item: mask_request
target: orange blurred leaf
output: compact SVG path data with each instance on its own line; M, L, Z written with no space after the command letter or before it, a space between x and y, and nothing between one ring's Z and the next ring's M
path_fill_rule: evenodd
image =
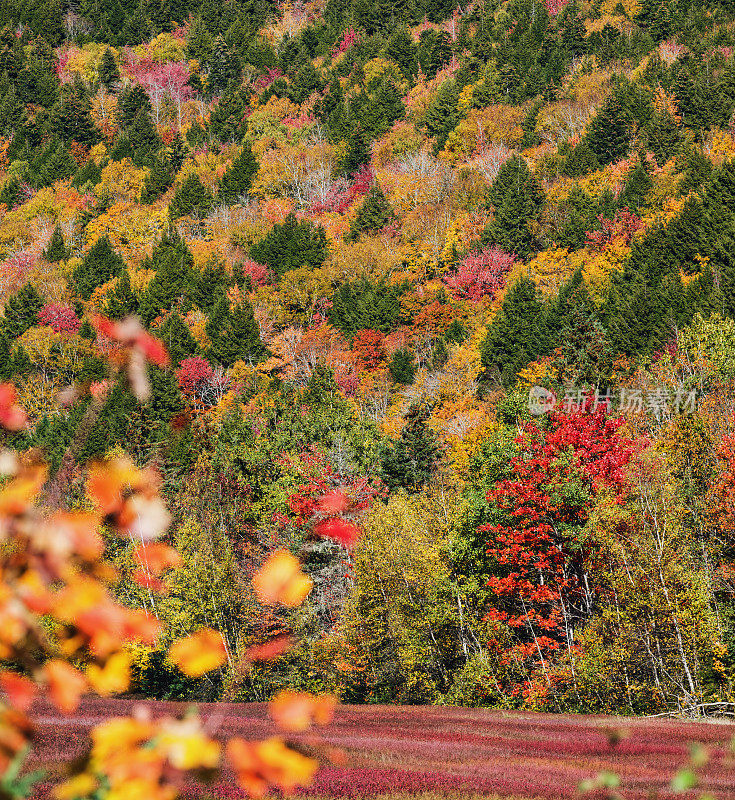
M165 544L156 542L154 543L147 543L136 547L133 553L133 557L136 563L141 567L147 569L152 575L160 575L164 570L178 566L182 563L180 554L173 548Z
M48 472L47 467L40 465L35 465L25 470L0 491L0 515L15 516L23 514L28 508L31 502L40 492L46 480Z
M28 678L13 672L7 671L3 671L0 675L0 686L8 698L13 707L23 712L27 711L36 695L37 689L36 685Z
M47 662L42 671L48 684L50 694L53 702L62 713L72 713L77 707L82 693L87 687L87 682L83 674L65 662L57 659Z
M276 787L286 794L290 793L298 786L306 786L311 782L318 767L318 762L287 747L283 741L276 737L253 743L236 737L229 740L227 744L227 756L236 773L239 784L247 793L254 797L263 797L270 786Z
M301 565L298 559L285 549L280 549L270 555L268 559L253 577L252 582L256 595L262 603L270 605L279 603L288 607L295 607L301 604L311 590L313 583L311 579L301 571Z
M268 710L271 717L278 726L284 730L291 732L300 732L308 729L312 724L325 725L331 721L336 705L336 699L332 696L327 695L321 696L285 690L279 693L269 704Z
M182 672L191 677L199 677L223 665L227 659L227 653L221 633L211 629L203 629L198 632L175 642L171 647L168 654L169 658Z
M292 644L292 637L286 633L273 638L266 642L258 645L254 645L250 647L245 651L244 658L249 661L261 661L274 659L278 657L288 650Z
M95 664L90 664L87 669L86 676L91 687L101 696L107 696L121 693L127 690L130 682L130 674L131 656L125 652L118 652L111 656L102 668Z

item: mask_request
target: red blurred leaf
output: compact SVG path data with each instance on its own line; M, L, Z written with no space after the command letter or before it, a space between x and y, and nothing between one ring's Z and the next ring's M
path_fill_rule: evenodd
M348 548L353 546L359 537L359 529L353 524L343 519L334 517L318 522L315 526L314 530L319 536L331 538L339 542L344 546Z

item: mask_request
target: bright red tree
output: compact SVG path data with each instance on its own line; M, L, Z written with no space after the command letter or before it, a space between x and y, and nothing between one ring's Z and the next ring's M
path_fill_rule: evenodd
M516 439L518 453L509 463L511 477L498 482L486 496L500 523L481 526L480 531L490 534L487 553L495 563L494 575L487 583L494 597L486 618L506 625L514 644L509 648L497 638L490 642L502 665L511 667L518 680L505 688L513 695L537 693L553 686L553 655L564 648L571 658L576 651L575 630L591 616L595 600L595 587L590 569L596 548L585 527L597 496L604 491L619 501L627 494L626 467L634 452L632 441L619 431L625 420L609 418L602 406L593 411L589 402L584 410L572 413L552 412L548 431L529 423Z

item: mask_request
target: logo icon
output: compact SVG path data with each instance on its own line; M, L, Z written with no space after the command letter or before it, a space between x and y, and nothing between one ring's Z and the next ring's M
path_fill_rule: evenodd
M540 416L552 410L556 403L556 397L554 393L543 387L539 386L533 386L529 391L529 410L532 415L536 416Z

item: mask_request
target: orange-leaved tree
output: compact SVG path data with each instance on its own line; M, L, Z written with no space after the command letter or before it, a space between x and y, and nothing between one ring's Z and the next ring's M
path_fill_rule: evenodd
M33 733L33 703L45 696L65 715L74 712L86 692L107 697L129 689L132 643L153 645L163 630L159 619L143 610L124 607L111 593L117 572L105 558L105 543L99 532L105 526L134 542L135 579L152 591L165 591L160 575L180 562L179 554L162 540L171 519L159 492L160 478L152 467L139 468L125 455L90 464L84 472L84 496L71 507L66 502L87 431L95 426L105 395L93 392L76 436L54 477L37 453L0 449L0 660L0 684L5 699L0 700L0 777L7 785L29 748ZM242 789L257 798L273 787L286 794L310 782L318 766L317 760L290 747L280 736L254 742L232 737L224 746L197 716L154 718L143 705L132 717L112 717L92 730L88 756L67 766L53 790L58 800L106 797L112 800L133 797L166 800L174 798L186 780L214 776L224 769L234 772ZM147 333L136 318L115 322L99 317L93 321L109 364L109 381L125 381L141 401L149 395L146 362L166 367L169 358L162 344ZM309 595L312 584L295 555L282 549L272 554L252 579L255 592L262 604L296 607ZM187 675L196 678L222 666L230 655L219 631L203 629L170 645L167 657ZM270 705L271 717L283 731L298 731L330 721L335 699L283 691ZM26 414L17 404L13 385L0 384L0 425L8 431L20 431L26 424ZM252 661L276 656L283 646L276 643L248 650L240 658ZM338 535L341 523L336 511L328 536ZM333 512L334 498L325 498L322 517ZM83 389L68 391L67 402Z

